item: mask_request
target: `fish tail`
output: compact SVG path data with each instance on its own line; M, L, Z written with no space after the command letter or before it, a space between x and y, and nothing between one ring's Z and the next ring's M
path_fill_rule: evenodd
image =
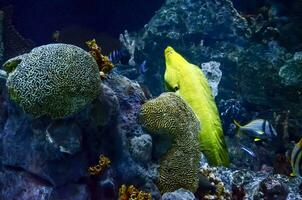
M298 143L299 146L302 147L302 138L301 138Z
M234 123L238 128L243 127L239 124L240 123L235 120L233 120Z
M236 135L239 139L240 135L240 128L243 127L239 124L240 123L235 120L233 120L234 124L235 124L237 129Z

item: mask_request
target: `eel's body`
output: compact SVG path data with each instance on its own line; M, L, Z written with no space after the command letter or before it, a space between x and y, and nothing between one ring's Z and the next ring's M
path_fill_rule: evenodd
M165 76L165 82L168 88L169 89L174 91L184 99L191 107L201 124L201 130L199 134L199 140L202 151L206 157L210 165L218 165L229 166L229 158L227 149L225 143L219 114L207 80L200 68L188 62L171 47L166 47L165 52L166 67Z

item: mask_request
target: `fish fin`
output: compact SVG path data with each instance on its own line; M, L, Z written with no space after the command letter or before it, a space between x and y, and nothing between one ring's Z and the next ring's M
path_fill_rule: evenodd
M257 141L261 141L261 139L257 138L255 138L254 141L257 142Z
M302 147L302 138L301 138L298 143L299 146Z
M235 120L233 120L234 123L238 128L243 127L239 124L240 123Z
M256 131L258 134L263 135L265 133L262 131Z
M295 177L297 175L293 172L291 172L290 175L291 177Z

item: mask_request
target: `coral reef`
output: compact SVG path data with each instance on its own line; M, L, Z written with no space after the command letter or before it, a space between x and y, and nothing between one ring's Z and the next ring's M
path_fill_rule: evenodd
M182 199L191 200L196 200L196 199L193 193L187 190L180 188L182 189L179 189L173 192L166 193L162 196L162 200L184 200Z
M200 151L198 140L199 122L192 110L185 102L182 98L173 93L164 93L158 97L143 104L140 114L140 121L151 133L167 135L171 138L172 142L170 149L160 158L159 177L158 186L162 194L166 192L171 192L180 188L183 188L195 192L198 184L198 166Z
M248 170L243 170L229 169L222 167L211 167L210 169L214 176L220 179L224 183L224 187L226 191L232 191L232 199L244 194L244 199L252 200L253 199L284 199L287 195L287 199L298 199L302 198L298 195L299 191L298 185L301 184L302 180L298 177L294 178L282 175L277 174L273 174L270 172L262 172L264 171L255 172ZM203 161L201 163L201 169L207 168L208 165ZM276 196L272 198L275 194ZM234 189L239 188L241 189Z
M219 115L212 93L207 80L200 68L190 63L171 47L167 47L165 51L166 69L164 77L168 89L174 91L178 94L189 104L202 126L202 128L199 132L199 140L202 152L204 153L208 161L212 165L220 165L229 166L229 160L228 151L225 144L223 132Z
M132 185L131 184L128 188L126 185L122 185L119 190L119 200L152 200L152 196L151 193L147 193L142 191L140 191Z
M133 137L130 142L131 146L130 151L134 159L138 161L139 162L146 162L150 161L151 157L152 149L152 140L151 136L147 134L143 134L143 135Z
M118 198L118 187L123 184L136 185L141 190L151 193L154 199L159 199L159 192L154 182L157 178L157 165L151 161L150 148L145 152L141 145L146 143L152 146L141 125L137 123L140 107L146 99L142 90L138 84L122 76L111 73L100 85L99 96L81 111L70 117L58 120L54 120L47 117L32 118L26 114L17 106L9 101L4 92L2 93L0 106L4 108L0 113L1 137L1 149L0 153L1 165L0 183L5 185L14 184L13 179L21 185L17 187L2 187L1 196L3 200L19 199L33 199L31 195L37 195L35 192L45 196L38 199L50 200L50 195L54 199L103 199L114 200ZM110 157L111 162L110 167L105 170L98 176L89 176L87 169L99 161L100 154ZM143 155L149 155L150 157L142 162L138 160ZM20 173L30 177L29 179L20 177ZM137 145L136 140L142 141ZM29 187L32 183L34 187Z
M180 0L176 2L167 0L150 21L139 31L135 33L129 33L129 37L135 40L136 50L134 56L136 60L143 60L147 58L152 61L149 65L149 69L145 76L145 83L150 89L153 95L158 95L164 91L163 77L162 75L164 63L164 59L161 59L163 50L167 45L171 45L193 63L199 66L203 63L211 61L215 61L220 63L220 69L224 75L222 77L219 89L219 95L215 98L219 102L220 98L227 99L238 99L246 105L254 112L261 110L265 112L286 110L290 109L293 118L301 118L302 112L296 108L300 106L301 95L300 94L302 90L301 83L290 87L283 84L279 75L280 68L288 61L292 59L294 55L295 51L289 51L280 45L279 41L269 37L265 38L257 33L262 33L269 25L272 31L277 23L267 23L266 19L259 15L253 16L255 23L250 23L249 20L239 14L233 6L231 0L219 0L215 1L209 0L196 1L190 0ZM290 32L287 32L283 37L291 37ZM264 26L263 28L255 26Z
M220 64L220 63L215 61L211 61L209 62L203 63L201 64L201 68L207 79L210 87L211 87L212 93L215 98L218 94L218 86L222 76L222 73L220 69L219 70Z
M254 196L254 200L267 199L271 199L286 200L289 192L287 185L283 181L272 177L268 177L260 182L259 186Z
M61 118L75 113L83 109L90 102L97 97L100 89L100 81L98 68L96 63L92 57L85 51L73 45L61 44L50 44L35 48L29 53L11 59L4 63L4 67L11 65L13 66L13 71L9 71L9 76L7 80L7 85L9 93L11 99L17 103L27 112L32 114L36 117L43 115L47 115L56 118Z
M102 55L101 50L101 48L97 43L95 39L91 40L86 42L86 43L90 50L89 53L93 56L97 63L99 67L100 72L104 74L103 75L108 73L112 70L113 66L113 65L107 56ZM101 75L102 77L102 74Z
M301 8L302 0L284 1L248 1L242 6L261 5L250 13L244 11L239 14L230 0L167 0L148 23L138 33L124 32L119 39L130 55L125 56L125 61L109 73L113 66L103 54L107 49L102 44L103 52L94 40L90 44L91 54L70 45L64 45L74 57L56 52L55 45L42 46L25 55L32 47L32 42L23 38L13 25L10 8L0 11L0 63L9 58L17 56L4 65L7 74L0 72L1 77L9 76L6 89L4 80L0 78L0 199L83 200L99 199L114 200L119 198L119 186L123 199L242 199L302 199L302 177L289 177L290 165L286 156L294 142L301 138L302 126L302 81ZM197 139L198 125L204 128L206 123L199 124L192 110L177 94L181 94L182 86L170 84L176 92L165 94L153 100L147 101L148 97L161 94L164 90L164 68L163 49L170 44L187 59L203 70L209 82L219 107L231 163L230 168L209 166L203 156L199 167L200 146ZM234 119L244 123L256 118L264 118L270 120L278 132L278 141L255 143L245 137L235 137ZM59 41L76 41L83 44L83 39L73 33L78 30L81 36L95 34L81 27L67 28L60 30ZM90 176L88 169L100 161L100 154L108 156L112 162L104 171L101 163L90 171L98 176ZM254 151L255 156L250 156L239 148L242 144ZM106 37L112 52L120 46L111 44L115 41ZM75 66L81 65L80 70L66 70L70 65L72 59ZM147 66L148 70L141 74L139 62ZM68 77L72 79L72 84L60 86ZM151 89L152 95L147 93L142 83ZM9 98L8 94L23 108L26 113ZM128 79L118 74L125 75L141 84ZM75 93L62 94L66 89ZM159 189L163 192L168 191L161 198ZM52 70L61 71L53 76ZM35 73L39 78L30 80ZM150 130L151 136L142 126ZM31 112L36 118L26 114ZM204 91L210 94L207 86ZM138 116L143 124L138 123ZM292 6L286 8L285 3ZM18 85L22 77L22 85ZM58 91L50 90L57 87Z
M208 200L213 199L221 200L224 199L231 199L231 196L229 191L225 191L224 184L220 178L216 177L212 171L211 172L210 168L202 168L200 173L206 177L208 177L209 181L214 185L216 189L214 194L207 194L202 197L200 197L198 198Z
M106 168L110 165L111 162L109 158L103 155L100 155L99 159L99 163L98 164L88 168L88 173L91 175L100 175L105 169Z
M296 85L300 85L302 80L302 72L301 68L302 62L302 52L296 52L293 56L293 57L288 60L285 61L284 65L280 68L279 72L279 76L281 77L284 84L287 85L293 86Z
M120 34L120 41L127 50L128 51L130 55L130 60L129 58L128 64L131 66L135 66L136 64L134 58L136 46L136 42L134 38L133 40L129 35L128 31L126 29L124 34Z

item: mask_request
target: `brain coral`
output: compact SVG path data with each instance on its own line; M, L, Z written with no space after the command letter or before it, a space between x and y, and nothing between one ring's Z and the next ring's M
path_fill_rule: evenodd
M73 45L63 44L50 44L35 48L29 53L11 59L4 63L4 68L9 74L7 81L7 85L10 98L21 106L25 112L31 113L36 117L46 114L54 118L61 118L77 112L94 99L98 95L100 88L100 78L97 64L91 55L82 49Z
M149 101L142 106L140 114L140 122L151 132L159 134L166 134L170 135L172 139L172 143L171 147L164 156L161 157L160 161L158 187L162 193L175 191L180 188L183 188L195 192L198 184L198 178L199 160L201 151L199 145L198 138L198 134L200 127L199 122L193 111L191 109L182 98L173 93L164 93L157 98Z

